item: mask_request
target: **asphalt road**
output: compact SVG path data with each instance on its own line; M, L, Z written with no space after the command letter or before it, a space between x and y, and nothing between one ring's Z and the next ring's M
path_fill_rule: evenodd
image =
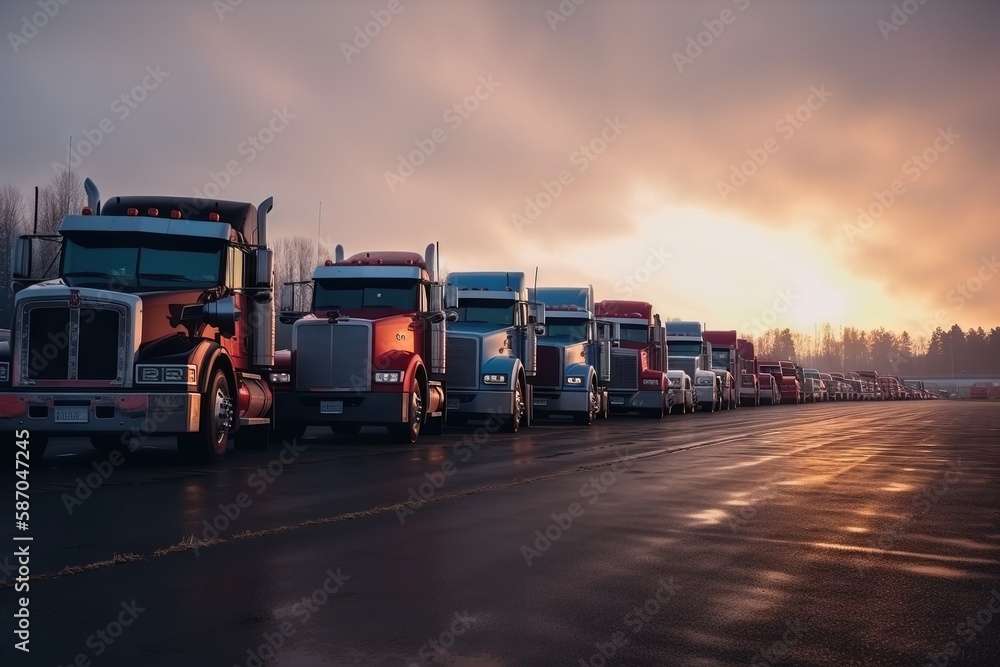
M298 444L257 453L235 452L217 467L197 468L178 464L170 442L150 444L119 465L100 461L83 440L53 441L45 460L31 469L30 530L30 591L15 592L11 578L0 589L1 665L281 665L776 665L1000 665L1000 403L924 401L787 406L669 417L660 422L622 416L587 429L561 423L540 424L514 436L469 429L424 440L415 448L384 444L377 433L339 440L315 428ZM30 597L30 655L14 650L14 614L22 596ZM0 530L0 575L17 576L13 521ZM0 500L14 510L12 481L2 485Z

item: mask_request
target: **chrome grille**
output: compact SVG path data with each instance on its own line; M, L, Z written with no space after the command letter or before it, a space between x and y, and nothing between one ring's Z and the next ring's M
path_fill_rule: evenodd
M611 374L610 389L638 390L638 360L637 355L633 354L619 353L613 353L611 357Z
M479 388L479 354L477 340L473 338L449 336L446 349L447 358L446 365L447 372L446 377L449 388Z
M294 335L296 355L295 372L295 385L297 390L356 391L370 391L372 371L370 353L370 329L367 325L342 323L334 324L322 323L304 323L296 326Z
M72 380L106 381L116 385L125 385L128 379L124 356L130 348L127 311L123 305L109 304L105 307L96 302L90 302L87 306L76 308L65 306L34 305L26 307L24 320L27 345L23 353L23 377L30 385L37 381Z

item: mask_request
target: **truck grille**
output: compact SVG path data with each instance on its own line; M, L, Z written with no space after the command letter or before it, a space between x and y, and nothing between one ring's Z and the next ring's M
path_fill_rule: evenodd
M318 324L303 324L296 327L294 336L296 353L295 374L296 389L306 391L370 391L372 369L370 353L370 329L367 325L342 323L332 324L323 322Z
M446 377L449 388L479 388L479 355L477 341L473 338L449 336L447 343Z
M89 380L108 381L114 384L125 384L127 379L122 353L129 349L126 317L120 307L109 304L109 308L91 307L78 308L37 306L26 310L27 342L24 377L29 381Z
M537 350L538 357L537 368L537 373L534 380L534 385L545 387L562 387L562 377L561 360L563 352L563 348L552 346L539 344Z
M637 355L633 354L619 353L613 353L611 359L611 374L610 389L638 390L638 360Z

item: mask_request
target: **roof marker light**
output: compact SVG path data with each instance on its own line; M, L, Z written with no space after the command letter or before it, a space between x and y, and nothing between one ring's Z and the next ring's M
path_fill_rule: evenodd
M139 209L131 207L127 209L126 214L129 216L137 216L138 214L138 210Z
M88 206L84 206L81 211L82 215L88 216L93 215L93 210L92 208Z
M182 211L174 209L176 210L171 210L170 214L170 218L173 219L181 219L181 212Z
M159 213L158 209L156 208L149 208L147 212L147 215L151 217L158 217Z
M212 222L218 222L220 221L220 217L218 212L209 212L209 221Z

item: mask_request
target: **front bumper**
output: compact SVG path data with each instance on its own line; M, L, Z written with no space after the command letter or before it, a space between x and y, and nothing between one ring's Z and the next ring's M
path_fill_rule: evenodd
M0 430L27 429L34 432L64 435L135 432L171 434L195 432L199 431L201 395L193 392L155 393L115 393L93 392L56 393L36 391L25 393L19 388L16 394L9 391L0 393Z
M568 414L586 412L590 410L589 399L589 392L584 389L578 391L542 389L536 387L534 391L533 402L534 411L536 415L540 413L545 415L558 414Z
M609 390L609 409L613 412L625 412L637 410L656 409L664 405L663 393L658 390L620 391Z
M493 415L512 415L514 411L514 390L480 390L467 392L453 391L448 392L447 403L449 415L460 415L464 417L487 417ZM523 400L528 400L526 395Z
M275 392L274 419L276 427L291 423L313 425L350 424L366 424L370 425L403 423L408 422L409 392Z

